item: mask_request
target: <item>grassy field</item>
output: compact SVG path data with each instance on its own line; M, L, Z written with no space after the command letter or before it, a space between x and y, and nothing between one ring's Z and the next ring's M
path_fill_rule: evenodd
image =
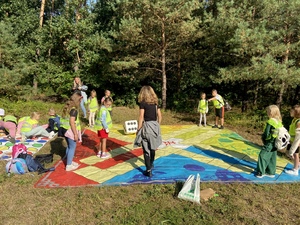
M215 190L218 196L206 202L201 201L201 205L178 199L176 196L178 191L178 184L158 185L143 185L77 188L37 189L32 186L42 176L35 173L7 177L4 169L6 162L0 160L0 187L1 191L0 218L0 224L34 224L146 224L255 224L299 224L298 214L300 205L298 198L298 192L299 184L265 184L261 185L255 184L231 183L201 183L201 189L210 188ZM261 126L260 120L252 119L247 115L241 116L237 110L227 113L227 118L231 118L224 126L235 131L247 139L259 144L261 129L253 126ZM23 103L14 105L14 110L8 112L20 116L29 115L33 110L43 113L42 122L46 122L46 112L50 106L55 108L59 112L61 104L36 102L34 103ZM163 113L163 124L196 124L198 120L198 115L194 113L187 114L178 114L167 111ZM124 107L114 107L113 112L114 123L122 123L127 120L138 117L138 108L132 109ZM50 142L39 152L44 153L50 152ZM4 102L4 108L12 107L9 102ZM208 119L209 123L213 123L213 117L209 114ZM59 156L55 154L55 160L60 160Z

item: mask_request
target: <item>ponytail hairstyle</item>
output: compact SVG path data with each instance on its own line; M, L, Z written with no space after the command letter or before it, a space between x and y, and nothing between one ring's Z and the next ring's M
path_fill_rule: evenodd
M73 93L69 100L66 102L63 108L62 113L62 117L68 117L68 115L72 108L76 108L78 110L82 96L80 92L77 92Z

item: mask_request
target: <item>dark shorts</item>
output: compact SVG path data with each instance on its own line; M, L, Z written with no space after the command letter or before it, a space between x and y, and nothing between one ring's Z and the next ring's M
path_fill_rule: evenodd
M108 138L108 133L106 133L105 129L101 129L103 130L98 130L98 137L103 138Z
M224 107L223 107L219 108L220 109L215 108L215 116L220 118L224 118Z
M288 144L287 149L288 151L290 149L291 145L292 144ZM299 149L300 147L298 147L295 152L295 153L299 153Z

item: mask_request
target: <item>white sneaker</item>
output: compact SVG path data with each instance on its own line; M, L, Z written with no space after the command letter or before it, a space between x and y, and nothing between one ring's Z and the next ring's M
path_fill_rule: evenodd
M293 169L291 170L285 170L285 173L296 176L298 176L298 170Z
M77 163L73 161L72 161L72 165L75 166L79 167L77 166L81 165Z
M52 139L54 136L55 138L56 133L53 131L52 130L49 134L49 137L47 138Z
M73 162L71 165L67 165L66 167L66 171L71 171L75 170L79 167L78 163L77 165L73 165Z

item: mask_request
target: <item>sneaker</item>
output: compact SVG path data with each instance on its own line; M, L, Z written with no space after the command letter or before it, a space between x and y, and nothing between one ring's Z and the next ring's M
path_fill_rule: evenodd
M56 133L53 131L52 131L49 133L49 137L47 138L51 139L55 137Z
M100 158L101 158L101 152L98 152L96 156Z
M72 165L75 166L79 167L81 165L77 163L73 161L72 161Z
M101 154L101 158L109 158L110 156L108 153L104 152Z
M271 178L275 178L275 175L267 174L264 175Z
M66 167L66 171L71 171L76 170L79 166L79 164L75 165L73 165L73 162L71 165L67 165Z
M15 144L16 141L14 137L13 139L10 135L7 135L7 137L8 141L9 141L13 144Z
M285 170L285 173L292 175L298 176L298 170L293 169L291 170Z
M254 176L258 178L262 178L267 175L264 174L258 173Z
M220 126L219 129L224 129L224 126Z
M211 127L213 128L218 128L218 125L214 125L214 126Z

